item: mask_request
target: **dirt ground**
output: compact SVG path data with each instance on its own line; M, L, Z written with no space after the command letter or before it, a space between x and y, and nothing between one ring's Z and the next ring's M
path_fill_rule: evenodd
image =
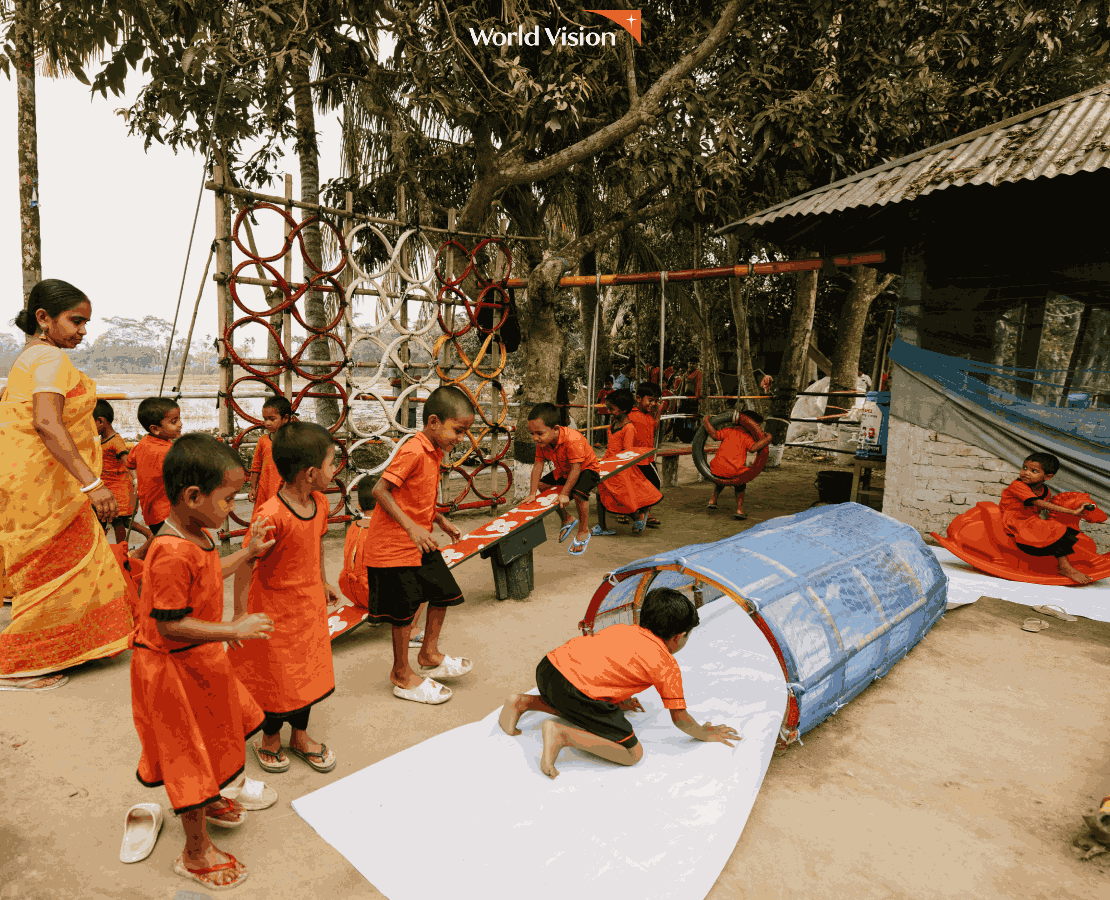
M1083 861L1072 840L1085 831L1080 816L1110 790L1108 724L1103 688L1110 672L1110 625L1082 619L1034 635L1019 630L1027 608L986 598L948 614L909 656L837 715L774 757L742 837L711 893L710 898L1026 898L1110 898L1110 854ZM314 712L310 731L336 751L340 763L332 773L320 776L295 759L288 773L267 776L249 755L246 774L277 787L279 803L215 840L249 865L250 879L229 895L238 898L374 898L382 895L292 811L289 801L446 730L479 719L501 704L507 692L530 687L539 656L574 635L595 586L618 564L689 543L715 540L775 516L804 509L817 499L813 475L830 464L790 460L749 485L746 523L734 522L726 511L706 513L709 485L697 482L688 458L658 513L665 527L637 537L594 538L584 558L572 559L554 538L553 518L548 520L549 541L536 551L536 590L528 601L496 602L486 561L471 560L455 570L468 602L448 614L444 649L475 660L474 674L458 682L450 703L433 708L397 701L389 692L389 631L363 627L333 644L338 691ZM163 789L145 789L134 778L140 748L130 719L128 655L76 669L60 690L39 694L2 693L0 728L0 899L173 898L178 890L199 889L170 870L184 843L181 823L170 814L151 857L135 866L118 863L123 816L133 802L167 802ZM334 583L339 571L343 535L338 528L327 544L327 572ZM484 516L459 517L464 532L480 525ZM436 837L434 811L429 811L429 835ZM414 878L426 861L413 855Z

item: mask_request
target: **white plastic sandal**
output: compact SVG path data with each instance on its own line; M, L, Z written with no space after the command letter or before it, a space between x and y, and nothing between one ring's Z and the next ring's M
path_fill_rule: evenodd
M162 827L164 818L161 806L155 803L139 803L130 808L125 817L124 831L119 860L124 863L136 863L148 857L152 851Z
M436 705L446 702L452 697L452 690L430 678L424 678L423 682L415 688L407 689L394 685L393 694L398 698L431 705Z

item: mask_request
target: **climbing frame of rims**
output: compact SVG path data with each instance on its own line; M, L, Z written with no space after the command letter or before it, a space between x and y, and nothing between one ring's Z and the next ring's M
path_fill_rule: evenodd
M402 441L422 427L421 404L431 391L442 384L457 385L475 405L475 420L468 436L444 461L439 502L440 511L495 506L506 501L512 486L512 470L504 461L510 445L506 393L500 381L507 355L498 333L510 312L506 283L511 271L511 254L499 239L483 240L472 250L452 240L437 249L416 229L404 229L393 243L384 229L367 222L353 224L346 234L324 215L297 222L289 212L269 202L257 202L243 208L234 221L231 241L243 259L234 266L227 282L234 312L224 334L229 364L245 373L232 378L224 401L244 427L231 437L234 448L263 435L261 413L245 407L237 393L282 392L292 375L304 384L289 397L294 410L311 419L310 409L300 410L305 399L331 398L338 406L338 418L329 427L342 451L338 473L327 493L336 496L329 513L333 522L359 515L357 482L384 471ZM245 218L260 224L265 216L279 216L286 235L280 247L269 256L256 248ZM327 267L308 257L303 230L315 221L337 249L335 265ZM254 359L235 345L248 346L241 328L260 325L277 354ZM306 336L294 354L287 345L282 319L290 315ZM284 276L292 253L308 279L301 282ZM307 311L310 303L319 304L325 327L312 327ZM269 284L254 288L255 305L248 304L246 286L261 280ZM227 536L243 534L247 521L231 516L241 527Z

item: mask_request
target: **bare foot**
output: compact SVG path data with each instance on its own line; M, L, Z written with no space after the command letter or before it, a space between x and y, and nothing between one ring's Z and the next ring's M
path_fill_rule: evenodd
M280 731L272 736L263 734L259 744L262 750L275 754L279 753L282 749Z
M422 647L417 659L418 663L422 666L439 666L443 661L446 656L442 653L425 655Z
M498 721L503 730L510 736L520 735L522 731L516 727L520 717L528 708L526 696L518 693L510 696L503 707Z
M390 679L391 683L395 686L404 689L412 689L418 687L422 684L424 679L410 670L407 676L401 675L395 672L391 672Z
M48 690L63 684L69 679L64 674L59 673L49 675L22 677L16 677L0 678L0 687L18 690Z
M205 869L232 861L232 857L217 848L213 843L209 842L205 849L197 854L191 854L187 851L182 854L182 863L187 869L196 870ZM214 885L226 885L237 880L246 867L236 859L234 866L207 874L203 877Z
M1058 558L1058 571L1062 575L1081 585L1088 584L1092 582L1091 578L1078 570L1069 562L1067 558Z
M541 729L543 738L543 750L540 763L541 770L552 779L556 778L559 774L554 765L562 749L568 745L565 735L559 725L552 718L542 723Z

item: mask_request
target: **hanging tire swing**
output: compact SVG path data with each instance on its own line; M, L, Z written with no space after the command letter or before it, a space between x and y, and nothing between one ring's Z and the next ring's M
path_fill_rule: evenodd
M723 479L713 474L709 466L705 453L705 442L709 437L702 422L691 444L691 455L697 471L705 478L721 486L738 486L749 482L761 473L768 459L769 453L767 446L758 451L755 462L736 478ZM730 425L740 425L756 442L765 436L757 424L745 415L734 413L723 413L711 417L710 421L714 429Z

